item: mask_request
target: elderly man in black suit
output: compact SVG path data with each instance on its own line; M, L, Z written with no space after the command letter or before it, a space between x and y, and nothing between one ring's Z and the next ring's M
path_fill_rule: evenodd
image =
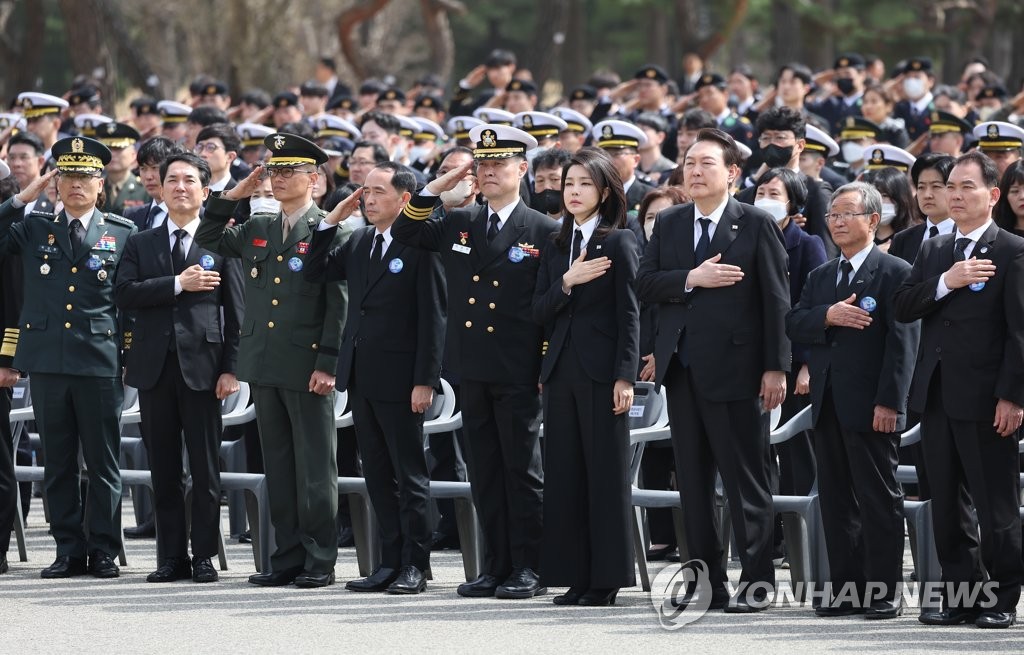
M739 152L734 139L718 129L703 129L684 160L686 190L695 202L665 210L656 224L639 269L636 283L640 300L659 305L659 329L655 347L656 383L666 385L689 557L705 562L710 571L711 607L736 613L764 610L770 602L775 580L771 551L773 528L767 412L782 403L786 394L786 373L791 367L791 348L783 327L790 306L787 258L781 234L771 214L731 199L728 190L739 174ZM714 492L716 468L720 473L732 510L733 524L743 569L740 590L732 600L728 597L721 539L716 528Z
M923 243L909 279L896 291L895 306L898 321L922 321L921 348L910 392L910 408L922 414L922 447L931 486L936 547L942 569L943 599L941 611L922 611L919 621L936 626L972 622L983 628L1006 628L1014 623L1024 575L1021 544L1020 489L1017 439L1024 413L1024 239L996 227L990 214L999 197L998 171L990 158L974 151L959 157L947 180L948 205L957 230L952 234L934 237ZM982 565L994 592L994 603L989 593L965 600L956 585L982 584ZM974 528L971 509L965 489L973 501L981 536Z
M815 610L820 617L864 614L868 618L895 618L902 613L901 581L904 540L901 491L896 478L900 434L906 424L906 402L920 333L919 323L896 323L892 301L895 291L909 275L910 265L898 258L881 252L872 242L881 213L881 196L874 187L857 181L835 190L826 219L834 242L841 249L841 256L815 269L808 278L798 303L787 316L787 333L794 343L810 345L810 378L819 491L829 561L833 600Z
M147 582L168 582L190 577L196 582L214 582L219 576L210 559L217 554L220 523L220 485L218 452L221 433L221 400L240 389L235 373L244 300L241 264L200 247L193 239L200 222L199 211L209 191L210 170L205 161L190 152L170 155L160 167L168 216L164 225L131 236L126 246L115 289L115 300L120 309L133 311L135 319L132 342L127 351L125 383L138 387L143 430L153 479L159 567L147 577ZM192 478L192 504L186 509L182 465L182 433ZM187 555L188 524L191 528L192 560Z
M434 388L439 384L446 312L445 284L439 254L409 247L393 240L390 228L416 188L416 179L399 164L385 162L377 165L368 175L363 186L335 208L314 232L306 278L318 281L347 280L349 293L349 308L339 356L337 380L349 394L366 483L383 538L381 566L367 578L350 581L345 587L353 591L384 591L395 594L416 594L425 591L432 535L429 519L429 475L423 449L423 414L431 405ZM329 251L338 225L361 204L371 225L361 229L341 247Z

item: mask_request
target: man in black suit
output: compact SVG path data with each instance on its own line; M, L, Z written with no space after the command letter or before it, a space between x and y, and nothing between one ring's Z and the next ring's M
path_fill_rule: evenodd
M430 480L423 448L423 413L430 407L434 389L439 385L446 310L445 284L439 254L405 246L391 239L391 226L416 189L416 179L395 162L382 162L369 173L363 186L336 207L323 221L313 237L306 278L318 281L348 281L349 308L339 355L337 378L349 394L366 483L382 535L382 559L380 567L367 578L350 581L345 587L354 591L385 591L395 594L416 594L425 590L432 536L428 508ZM329 250L338 226L359 206L361 198L365 217L373 224L357 232L340 248Z
M4 330L0 347L0 575L8 571L7 553L17 508L18 485L15 477L12 447L13 436L9 420L12 396L11 388L19 381L20 372L12 366L20 331L18 323L22 300L22 264L19 257L5 255L0 257L0 327ZM8 181L0 184L0 201L4 201L17 190L17 186ZM4 162L0 160L0 179L7 178L11 171Z
M710 573L711 607L733 612L751 612L767 608L775 579L772 557L773 516L769 469L768 411L784 402L787 372L791 365L790 344L784 333L784 318L790 306L786 253L779 230L770 214L732 199L727 192L739 174L739 152L734 140L719 129L702 130L685 157L686 191L695 202L666 210L656 225L639 268L637 286L641 301L659 305L659 328L655 347L656 383L666 385L689 557L706 563ZM714 517L715 468L719 470L732 510L733 526L743 566L740 591L729 600L722 558L723 548Z
M919 323L896 323L892 305L893 294L911 272L908 263L878 250L872 241L880 219L882 197L873 186L857 182L840 187L832 196L828 225L842 256L815 269L808 277L799 302L787 315L787 333L793 342L810 346L811 393L820 502L826 540L833 600L816 609L818 616L864 615L868 618L894 618L902 614L901 580L904 544L902 493L896 478L900 432L906 427L906 402L920 334Z
M185 152L184 148L165 137L156 137L146 140L139 149L137 157L139 165L139 176L146 191L151 198L150 202L126 211L125 217L134 222L141 232L164 224L167 216L167 207L163 200L163 187L160 173L161 165L169 156Z
M115 290L115 301L121 309L134 311L133 339L127 351L125 382L139 389L143 434L149 456L154 491L159 568L147 577L147 582L169 582L190 577L196 582L215 582L219 577L210 559L217 554L220 523L220 488L218 450L222 428L220 401L240 388L235 374L243 303L243 285L240 261L226 259L193 243L200 209L209 191L210 169L204 160L189 152L170 156L161 166L163 192L169 211L165 225L133 235L127 243ZM192 479L192 507L186 508L182 464L182 432ZM192 560L187 555L188 524L191 528Z
M913 265L923 243L933 237L952 233L955 228L954 221L949 217L945 183L956 159L951 156L933 153L929 153L917 158L911 169L912 182L917 191L916 198L918 205L925 217L923 222L894 234L888 253L902 259Z
M543 337L542 327L532 322L532 300L542 249L558 223L525 205L518 194L520 181L527 171L526 150L536 146L536 140L521 130L506 126L484 124L473 127L469 136L478 145L474 151L477 181L488 205L450 211L444 219L430 218L438 194L456 187L474 165L470 161L431 182L409 201L391 231L396 240L407 245L440 252L445 269L451 313L447 331L448 365L460 377L463 424L467 444L470 479L486 547L482 576L459 587L458 594L473 597L527 598L547 592L537 575L542 524L542 469L538 429L540 406L538 389Z
M922 320L921 348L910 393L910 408L922 414L922 447L931 485L935 540L944 582L942 611L923 611L919 618L925 624L944 625L972 622L982 628L1004 628L1014 624L1024 571L1021 548L1020 491L1017 438L1024 409L1024 240L995 226L990 214L999 197L996 164L979 152L959 156L947 182L949 209L957 228L955 234L935 237L924 243L908 280L898 290L894 301L898 321ZM970 600L952 595L958 585L982 584L982 565L995 592ZM964 490L970 492L980 529L980 545Z

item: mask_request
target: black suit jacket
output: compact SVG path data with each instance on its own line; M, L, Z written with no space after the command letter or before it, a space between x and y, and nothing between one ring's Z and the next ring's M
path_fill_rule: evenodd
M844 429L871 433L875 406L879 405L898 411L896 431L902 431L906 424L906 401L911 381L920 333L920 322L902 323L896 321L893 308L893 298L897 289L909 275L911 268L907 263L873 247L851 282L851 292L856 293L858 304L870 297L875 302L871 324L863 330L824 325L828 307L843 299L837 298L837 283L840 259L836 258L818 267L808 276L799 301L786 317L787 333L793 342L810 346L809 367L813 417L816 425L827 387L831 386L837 416Z
M888 253L903 260L912 265L914 264L922 244L927 223L924 222L896 233L893 237L889 248Z
M481 382L513 384L534 384L539 378L543 331L532 319L532 303L541 257L549 244L548 237L559 227L555 221L519 202L491 245L486 240L488 209L486 205L453 210L443 218L430 216L436 198L418 195L413 197L392 227L392 235L398 241L410 246L440 253L447 282L449 305L447 364L460 378Z
M743 280L733 286L710 289L698 288L686 294L685 285L689 272L699 264L694 257L694 205L689 203L664 210L660 215L639 267L637 284L640 301L659 304L658 325L655 346L657 385L661 384L677 346L685 348L695 379L700 381L702 393L712 400L720 402L752 398L759 394L761 378L765 371L789 371L791 367L791 345L785 334L785 316L790 307L787 259L781 233L772 217L763 211L730 198L710 244L708 257L722 253L721 263L739 266L745 274Z
M971 257L991 259L997 268L995 273L978 292L966 287L954 290L940 300L934 300L938 279L952 266L955 234L937 236L924 243L908 280L896 291L895 304L897 321L922 320L921 344L910 394L910 409L923 413L931 379L941 366L941 391L945 413L955 420L992 422L997 398L1024 405L1024 239L999 228L992 222L975 245Z
M616 229L601 237L594 236L586 246L586 261L607 256L611 261L611 267L604 275L572 289L568 296L562 290L562 277L569 268L569 250L549 243L542 256L533 303L533 318L549 330L549 346L543 358L540 380L546 383L569 339L581 355L581 363L588 376L596 382L613 383L617 380L634 381L638 367L639 349L639 308L634 288L638 259L635 237L630 230Z
M314 231L305 273L307 280L320 283L347 280L349 297L348 311L339 354L337 376L339 388L344 389L356 379L360 394L368 398L392 401L409 401L413 386L424 385L436 388L439 384L447 304L446 287L438 254L405 246L394 239L384 254L383 262L371 267L370 256L376 228L369 226L356 231L342 246L329 250L338 227Z
M114 294L115 303L123 310L131 310L134 318L130 347L126 347L126 383L141 390L149 390L157 384L171 339L176 339L176 349L183 377L189 388L199 391L214 390L220 374L235 372L239 345L240 326L244 309L244 293L241 265L238 260L225 258L201 247L194 240L186 256L187 266L198 264L203 256L213 257L212 269L221 272L221 283L213 292L184 292L174 296L174 277L167 224L137 234L128 239L119 269Z

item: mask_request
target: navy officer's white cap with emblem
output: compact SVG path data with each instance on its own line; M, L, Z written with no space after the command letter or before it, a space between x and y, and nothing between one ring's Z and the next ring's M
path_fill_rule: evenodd
M485 159L506 158L525 155L527 151L537 147L538 143L534 137L519 129L510 126L490 124L482 124L474 127L470 130L469 137L474 143L474 159Z
M420 129L419 125L409 116L396 115L400 125L399 134L406 138L413 139L413 135Z
M76 115L74 118L74 124L82 136L96 137L98 126L113 122L112 118L103 115L90 113Z
M806 127L805 141L806 139L805 151L821 155L827 158L836 156L840 150L838 143L828 134L815 126L808 124Z
M69 107L69 103L62 98L44 93L34 92L23 92L18 95L17 103L22 109L22 113L26 119L38 118L48 114L60 114L61 111Z
M192 111L192 107L188 105L178 102L169 100L162 100L157 103L157 108L164 123L181 123L187 120Z
M916 160L914 156L905 150L889 144L874 144L865 148L864 155L864 161L866 165L866 170L875 170L890 167L906 172L910 170Z
M236 126L235 130L241 140L242 148L259 147L264 145L264 139L269 135L274 133L274 129L270 127L250 122L246 122Z
M567 131L577 132L586 135L592 130L593 126L592 122L583 114L570 108L564 107L558 107L551 109L550 113L567 123Z
M4 160L0 159L0 180L7 178L11 172L8 166Z
M518 128L537 138L557 137L560 133L568 128L567 122L560 118L550 113L534 111L516 113L513 120L513 126Z
M26 128L26 121L23 115L16 113L4 112L0 114L0 131L7 129L9 127L14 126L14 130L22 130Z
M337 137L357 141L361 139L361 130L349 121L335 115L322 113L309 120L316 131L316 138Z
M413 135L413 139L418 142L422 141L443 142L446 136L443 128L435 122L429 119L413 115L412 120L418 124L419 128Z
M515 115L511 112L496 108L480 107L473 111L473 116L485 123L512 126Z
M1024 144L1024 130L1016 125L1007 122L989 121L980 124L974 127L973 134L978 140L978 148L983 151L1009 151L1022 148Z
M619 120L610 119L601 121L592 128L592 141L599 147L607 149L612 148L638 148L646 145L648 140L646 134L637 126L627 122Z
M475 118L468 116L453 116L446 122L446 130L450 137L460 140L469 139L469 132L474 126L481 125L485 122Z

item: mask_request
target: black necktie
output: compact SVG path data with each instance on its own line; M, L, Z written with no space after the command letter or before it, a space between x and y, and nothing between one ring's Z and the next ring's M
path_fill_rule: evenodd
M144 225L141 229L150 229L154 227L155 220L157 216L162 212L158 204L152 204L147 214Z
M851 281L852 265L849 261L844 259L840 263L840 269L841 273L839 282L837 286L837 298L840 300L844 300L850 296L850 285Z
M575 262L579 258L581 251L583 235L582 234L582 230L576 229L574 232L571 254L571 262Z
M80 250L83 245L85 237L85 230L82 222L78 219L74 219L70 222L69 229L69 234L73 250Z
M709 227L712 221L707 218L700 218L698 221L700 224L702 232L695 248L695 263L697 267L706 260L710 244Z
M499 232L499 216L495 213L491 213L489 220L489 226L486 237L489 244L492 242Z
M928 234L928 238L932 238L938 235L939 231L938 227L933 225L929 227Z
M178 229L173 232L175 240L172 250L172 263L175 275L182 273L186 267L186 254L184 246L184 238L188 234L186 230L182 229Z
M966 249L973 241L965 236L960 238L956 239L954 247L954 261L962 261L966 260Z
M371 251L370 260L371 266L376 266L380 264L382 260L384 239L383 235L378 233L375 237L373 246Z

